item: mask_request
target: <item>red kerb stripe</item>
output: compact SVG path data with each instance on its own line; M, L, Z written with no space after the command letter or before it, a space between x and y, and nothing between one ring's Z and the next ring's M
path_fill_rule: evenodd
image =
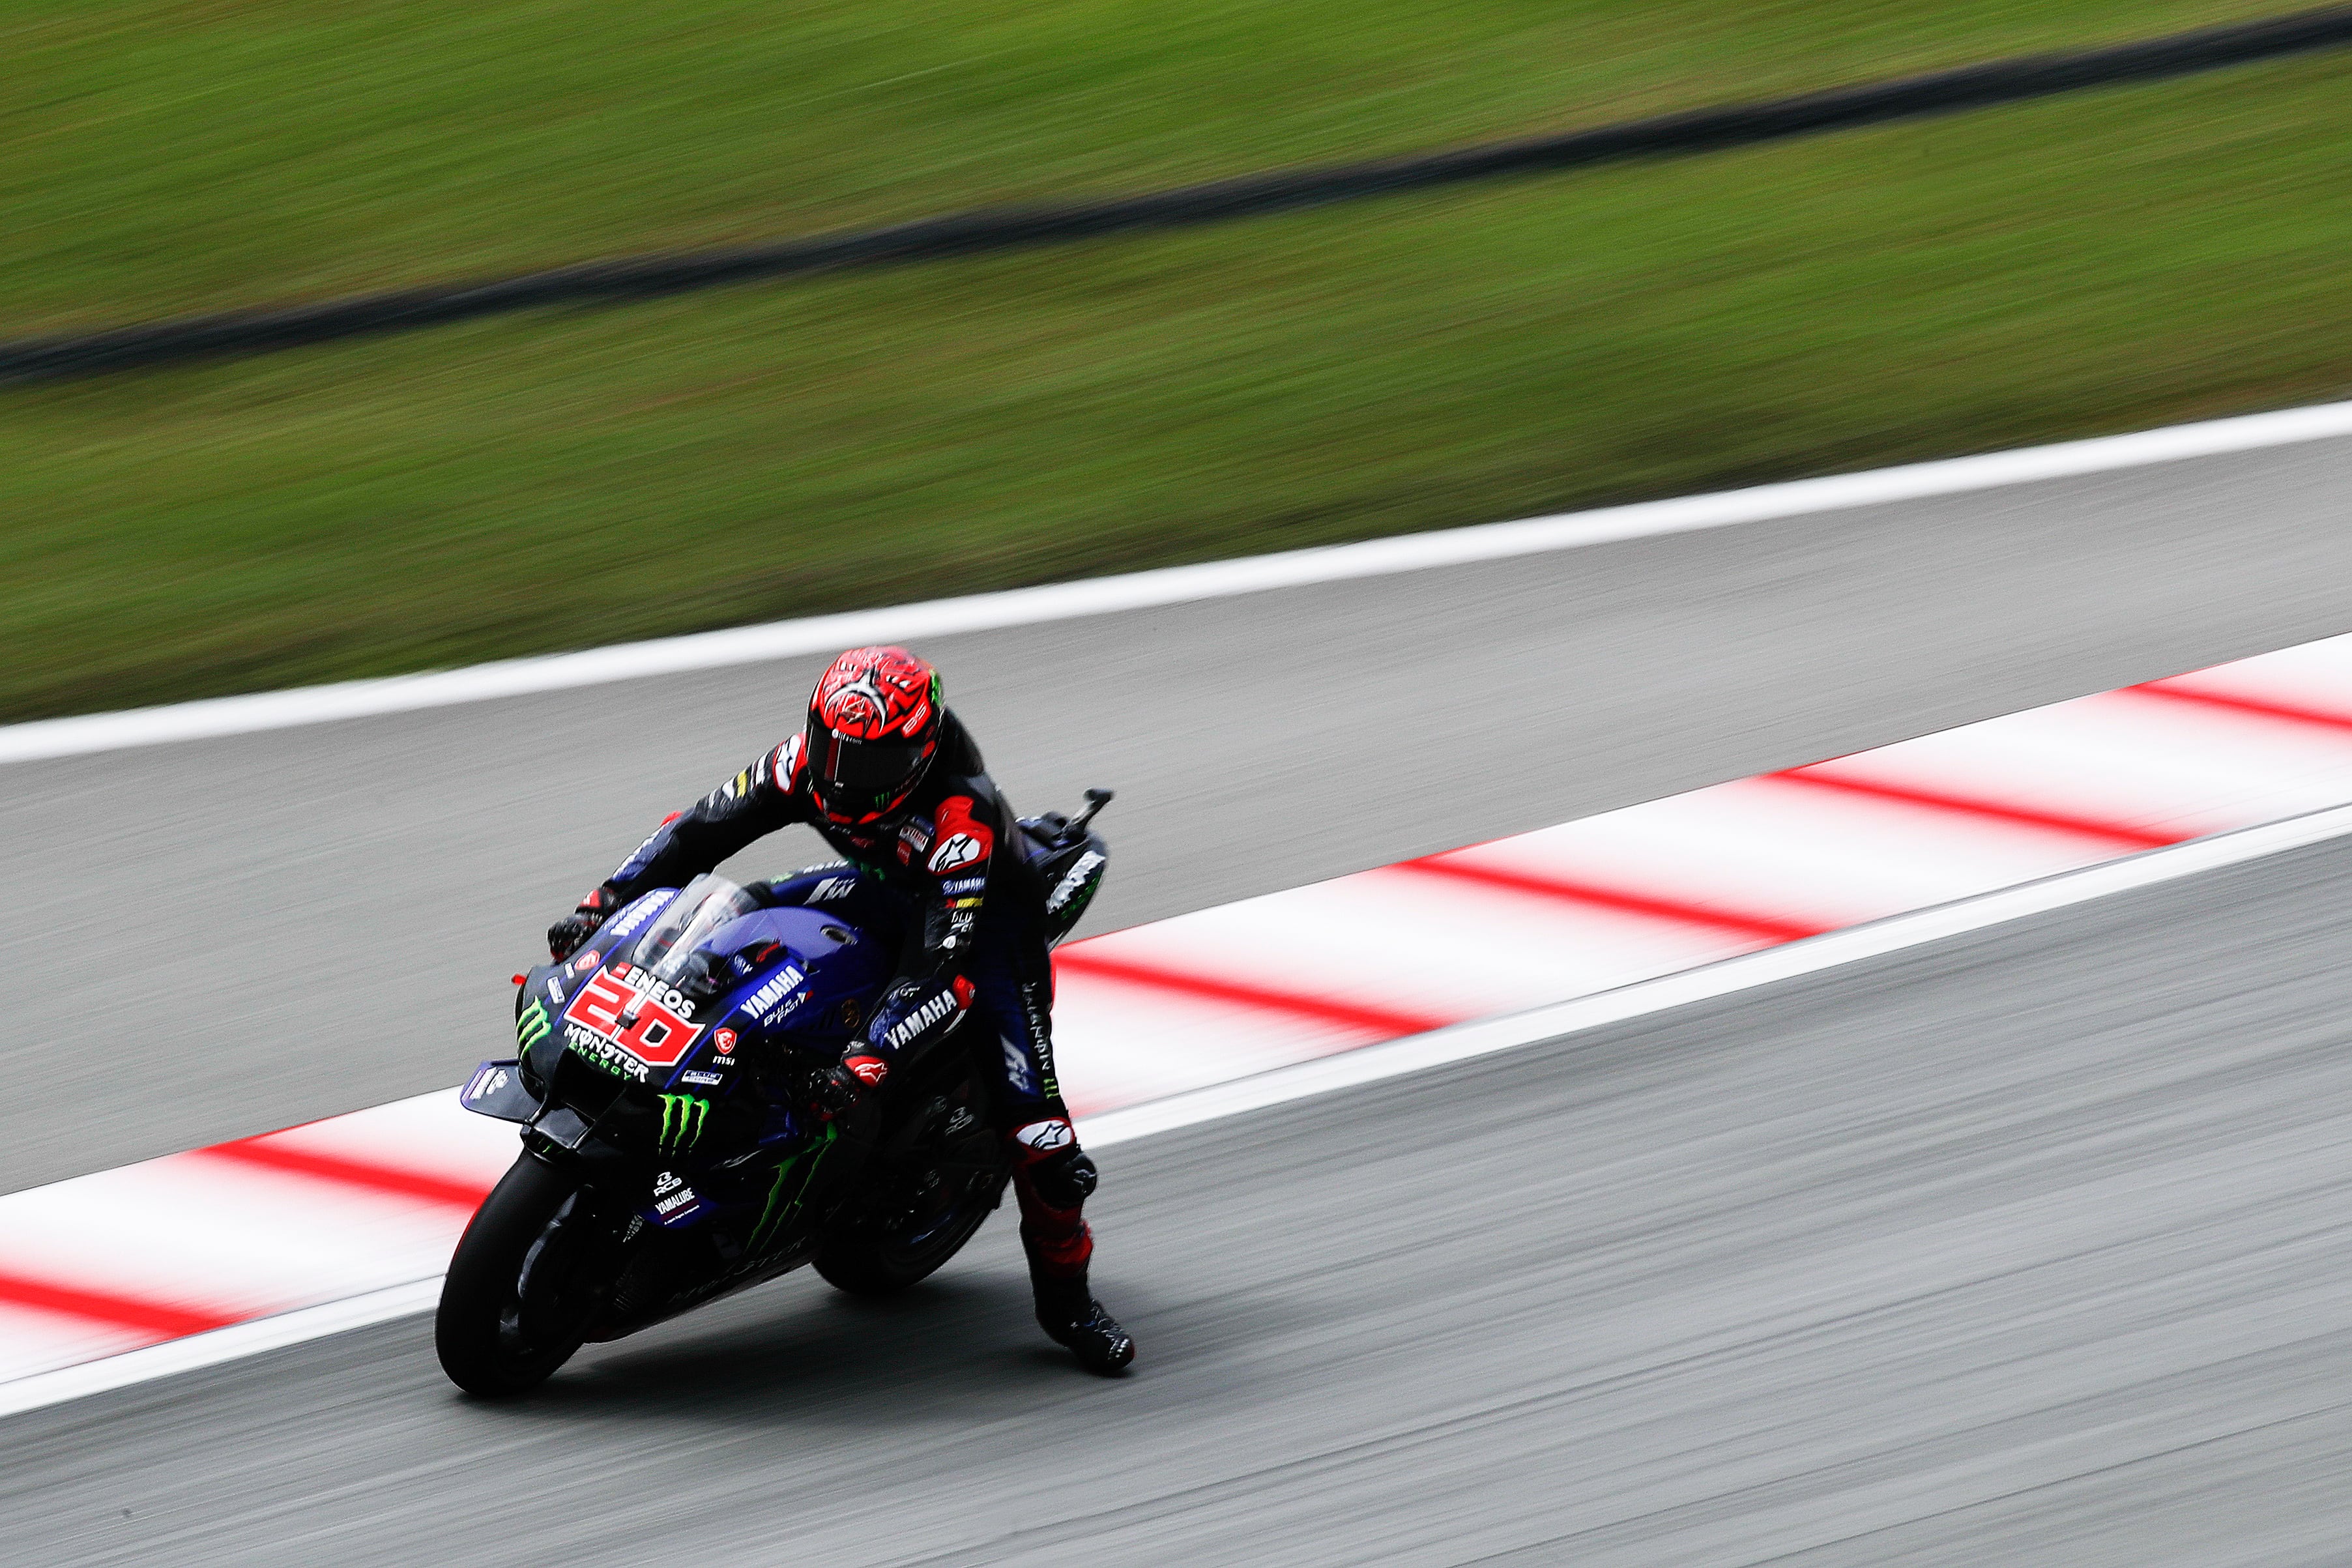
M1234 1003L1370 1031L1386 1038L1424 1032L1461 1021L1454 1017L1414 1014L1379 1005L1285 991L1170 969L1108 955L1085 946L1058 952L1053 959L1057 968L1205 998Z
M0 1301L137 1331L156 1340L172 1339L215 1330L243 1321L243 1315L206 1311L176 1305L73 1287L0 1271Z
M2135 695L2197 704L2243 713L2342 731L2352 730L2352 718L2301 706L2219 693L2157 682L2122 689L2108 695Z
M192 1153L308 1177L387 1194L409 1197L470 1210L478 1207L489 1189L488 1185L434 1176L269 1142L274 1135L264 1136L194 1150Z
M2130 845L2137 848L2158 847L2182 842L2186 835L2156 832L2117 822L2105 821L1913 786L1817 773L1814 766L1763 775L1759 778L1837 790Z
M1731 911L1703 905L1654 898L1567 879L1522 872L1458 860L1447 855L1397 863L1384 869L1437 876L1547 898L1580 903L1682 923L1706 926L1775 943L1817 935L1834 927Z

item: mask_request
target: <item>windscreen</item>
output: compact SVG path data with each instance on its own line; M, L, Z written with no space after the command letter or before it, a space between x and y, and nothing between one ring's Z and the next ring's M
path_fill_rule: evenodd
M667 984L675 984L685 973L689 955L719 927L758 907L753 896L724 878L705 874L693 879L636 942L630 955L635 963Z

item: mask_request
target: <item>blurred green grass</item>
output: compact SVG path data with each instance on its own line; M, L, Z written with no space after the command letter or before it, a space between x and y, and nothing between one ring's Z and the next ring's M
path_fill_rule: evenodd
M1883 0L678 0L636 7L604 0L410 0L394 6L337 0L17 0L0 5L0 328L10 335L181 311L551 265L615 252L811 232L1010 199L1140 188L1297 162L1359 157L1830 85L2037 49L2110 42L2281 10L2293 0L1964 0L1931 6Z
M2326 396L2352 381L2348 66L2323 58L1710 158L1402 198L1169 236L476 324L232 363L0 391L0 716L25 717L389 671L1939 455ZM520 108L480 148L422 109L415 141L313 147L279 226L217 196L266 172L241 164L147 231L76 239L89 265L19 318L116 319L125 300L151 310L887 216L1018 192L1123 187L1307 156L1351 155L2192 25L2234 13L2210 6L1974 6L1921 16L1892 7L1794 4L1725 16L1702 5L1385 9L1358 46L1337 8L1281 13L1340 33L1264 63L1247 47L1273 12L1097 6L997 16L1020 68L993 98L976 79L791 131L829 170L750 217L738 209L780 156L734 157L732 96L606 183L553 121ZM828 10L774 13L870 40L889 23L927 41L982 13L886 6L850 24ZM169 8L195 19L310 15L332 32L342 12L276 5ZM1126 58L1058 59L1071 31L1132 40ZM551 30L596 7L550 5L528 13ZM350 94L397 120L396 82ZM1195 46L1150 49L1145 17ZM7 251L5 297L34 267ZM87 198L101 232L121 195ZM645 171L680 158L675 189Z

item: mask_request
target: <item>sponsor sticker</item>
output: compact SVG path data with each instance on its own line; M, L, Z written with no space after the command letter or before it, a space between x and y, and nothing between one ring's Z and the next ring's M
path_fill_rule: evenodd
M1028 1124L1013 1132L1013 1141L1042 1153L1050 1152L1075 1143L1075 1132L1070 1123L1065 1119L1056 1118Z
M940 992L886 1032L885 1043L895 1049L916 1038L925 1030L947 1017L961 1007L959 998L951 992Z
M703 1086L715 1086L722 1084L726 1081L724 1074L701 1070L689 1070L679 1075L679 1081L686 1084Z
M1025 1054L1009 1038L1003 1041L1003 1056L1009 1083L1018 1091L1026 1094L1037 1093L1034 1077Z
M788 963L742 1003L739 1010L766 1022L772 1016L786 1010L785 1005L792 993L805 981L806 975L794 965Z
M856 886L856 879L852 877L831 877L817 884L808 894L805 901L812 904L829 901L845 895Z
M662 1109L659 1145L665 1152L687 1152L698 1142L707 1123L710 1100L698 1096L665 1093L659 1097Z
M675 892L663 892L646 896L623 913L619 921L600 933L603 940L612 944L608 951L617 950L619 943L640 929L675 900Z
M982 839L971 834L959 832L949 836L931 855L927 868L936 875L966 868L985 858L987 851Z
M713 1043L716 1049L722 1054L731 1052L738 1039L737 1032L729 1028L720 1028L714 1032Z
M567 1046L575 1053L592 1064L610 1073L642 1084L649 1081L650 1070L645 1064L632 1058L610 1039L579 1025L567 1023L564 1030Z
M994 837L991 828L972 816L973 801L970 796L955 795L941 802L937 826L940 840L926 864L933 875L946 876L983 864L992 853Z
M1081 890L1106 862L1104 855L1090 850L1080 856L1048 895L1045 903L1046 912L1056 913Z
M582 953L572 961L571 967L573 973L583 974L598 967L602 961L602 955L598 951L592 949Z
M612 1044L629 1058L652 1068L676 1066L703 1031L684 1015L688 1011L682 994L635 964L620 964L608 973L597 974L583 985L562 1015L567 1024Z

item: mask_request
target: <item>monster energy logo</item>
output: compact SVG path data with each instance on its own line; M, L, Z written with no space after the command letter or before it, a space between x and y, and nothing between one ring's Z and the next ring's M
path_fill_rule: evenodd
M746 1242L746 1252L756 1256L782 1231L787 1223L796 1215L807 1195L815 1173L837 1135L837 1129L829 1121L813 1152L803 1148L777 1166L762 1213ZM788 1201L784 1194L797 1166L800 1178Z
M710 1101L698 1096L661 1094L662 1116L659 1147L665 1152L681 1152L690 1149L698 1141L706 1121Z
M549 1034L551 1026L550 1018L543 1004L536 1001L517 1017L516 1035L519 1047L527 1050Z

